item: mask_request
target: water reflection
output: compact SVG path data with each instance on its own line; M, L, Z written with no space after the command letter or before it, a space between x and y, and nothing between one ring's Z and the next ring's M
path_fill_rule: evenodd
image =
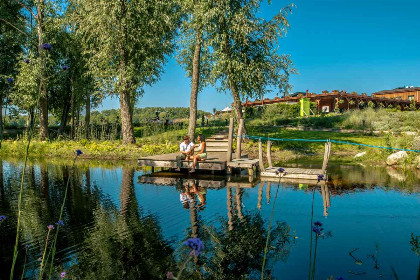
M57 222L64 195L66 181L70 176L70 185L63 218L65 226L61 228L57 243L57 258L55 262L55 277L65 270L71 279L164 279L167 271L177 272L189 253L182 242L191 237L199 237L205 244L204 254L191 260L183 274L183 279L259 279L272 206L275 198L273 194L279 186L283 191L276 204L273 228L269 238L268 265L264 274L275 279L285 275L298 279L308 277L305 273L312 191L315 190L315 219L322 219L335 234L320 250L317 278L323 279L342 271L357 271L353 266L372 262L361 257L370 254L376 243L382 243L377 258L381 263L381 268L395 266L408 279L413 271L410 257L409 234L420 231L420 225L411 222L419 218L420 209L418 201L419 182L417 172L403 173L405 180L401 181L387 169L331 166L330 180L326 185L309 182L249 182L248 178L201 175L186 177L163 172L152 176L136 170L134 166L96 168L82 162L72 175L69 164L43 163L28 165L24 191L21 240L16 275L21 276L27 248L26 280L35 278L39 267L48 225ZM0 214L8 217L0 225L0 279L8 279L16 227L17 198L22 167L21 163L0 161ZM405 262L399 264L394 255L404 256ZM338 267L329 265L328 260L334 257ZM363 267L367 276L372 267ZM351 255L347 254L355 248L361 249ZM395 244L392 250L383 244Z

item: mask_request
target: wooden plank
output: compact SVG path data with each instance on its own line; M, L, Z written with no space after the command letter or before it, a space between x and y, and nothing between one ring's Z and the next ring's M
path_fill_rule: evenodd
M206 141L206 146L209 147L228 147L228 143L227 141L223 141L222 143L222 141L212 142Z
M237 138L236 156L236 158L241 158L241 149L242 135L244 123L244 120L240 118L239 123Z
M280 179L281 178L269 177L261 177L261 184L262 182L279 183L279 182L282 183L297 185L302 184L306 184L312 186L317 185L319 184L317 180L312 179L294 178L284 178L284 177Z
M225 180L218 181L212 180L203 180L189 179L177 178L165 177L143 176L138 177L138 182L144 184L150 184L168 186L177 186L181 185L185 187L193 186L195 184L200 187L216 189L224 188L227 185Z
M232 160L232 151L233 133L233 118L230 118L229 130L228 135L228 140L227 155L226 157L228 162Z
M174 160L157 160L143 159L139 159L138 162L138 166L142 166L162 167L167 168L177 168L177 162ZM226 162L218 161L198 161L197 164L196 169L217 170L225 170L226 168ZM192 164L192 162L182 161L181 164L180 168L190 168Z
M260 160L254 159L236 159L227 163L228 168L229 167L238 168L251 168L258 165L259 161Z
M300 168L284 167L285 172L289 174L304 174L319 175L323 174L322 171L322 169L308 169ZM278 169L278 167L273 167L271 168L267 168L265 172L266 173L275 173Z

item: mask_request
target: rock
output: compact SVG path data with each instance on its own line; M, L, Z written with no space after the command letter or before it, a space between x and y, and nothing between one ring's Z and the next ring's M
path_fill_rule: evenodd
M363 156L367 154L366 150L365 152L362 152L355 155L354 158L358 158Z
M394 153L387 157L386 164L389 165L395 165L403 162L408 156L407 152L403 151L399 151L399 152Z
M406 176L401 172L400 172L394 168L388 166L386 169L387 173L390 177L395 179L401 182L405 181L406 180Z

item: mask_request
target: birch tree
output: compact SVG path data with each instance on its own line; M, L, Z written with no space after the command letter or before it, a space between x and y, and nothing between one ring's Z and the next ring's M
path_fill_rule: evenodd
M178 57L178 62L186 69L187 76L191 78L190 110L189 117L188 135L192 139L194 138L196 127L198 93L208 82L208 77L211 66L209 59L209 49L206 43L208 34L206 29L212 19L212 11L213 1L209 0L181 0L182 11L184 15L181 27L181 32Z
M72 0L73 10L72 18L76 25L76 30L82 34L83 38L84 52L87 56L89 70L98 87L101 91L111 95L118 95L120 102L123 143L135 143L132 120L132 112L137 98L143 94L143 86L151 85L158 80L163 70L163 66L166 60L165 56L171 53L174 46L173 41L179 21L179 8L173 0L158 0L154 1L140 0L119 0L115 1L101 0Z
M296 72L289 56L279 54L279 39L285 35L289 25L286 15L291 12L292 6L287 6L272 18L268 20L258 16L262 0L216 0L215 12L215 19L210 31L211 35L209 43L214 50L212 54L213 66L211 75L214 83L219 82L219 91L231 91L237 120L243 117L241 100L246 97L251 98L261 97L269 90L274 88L280 92L289 90L290 86L288 82L289 75Z

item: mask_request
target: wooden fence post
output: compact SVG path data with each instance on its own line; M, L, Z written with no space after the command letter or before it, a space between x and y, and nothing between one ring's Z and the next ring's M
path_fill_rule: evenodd
M271 169L272 166L271 150L271 142L269 139L267 142L267 156L268 164Z
M266 171L265 170L263 162L263 155L262 142L260 138L259 140L259 164L260 172Z
M237 138L236 156L236 159L240 159L241 157L241 149L242 133L244 124L244 120L240 118L239 123Z
M232 152L233 134L233 127L234 125L233 118L230 118L229 129L228 136L228 140L227 157L227 162L230 162L232 159Z
M330 159L331 147L331 142L328 140L325 144L324 158L323 162L322 171L324 175L325 173L328 165L329 157Z

